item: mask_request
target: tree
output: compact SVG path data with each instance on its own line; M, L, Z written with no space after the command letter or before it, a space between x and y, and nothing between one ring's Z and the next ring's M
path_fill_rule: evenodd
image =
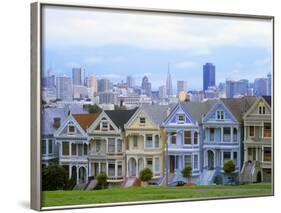
M148 168L144 168L140 173L140 180L144 182L147 182L151 180L153 175L152 171L150 171L152 170Z
M233 179L232 174L235 170L235 164L233 160L228 160L228 161L224 163L224 165L223 169L226 174L230 175L231 181L232 183Z
M45 190L60 190L64 188L67 182L67 173L65 169L61 166L56 164L50 164L50 165L42 169L42 189Z
M91 105L88 104L83 106L89 113L100 113L102 110L99 106L95 104L96 105Z
M95 188L96 189L103 189L107 188L107 177L106 173L102 172L97 176L97 184Z
M186 178L190 178L192 173L192 167L190 165L186 165L188 166L185 166L181 172L184 178L185 177Z

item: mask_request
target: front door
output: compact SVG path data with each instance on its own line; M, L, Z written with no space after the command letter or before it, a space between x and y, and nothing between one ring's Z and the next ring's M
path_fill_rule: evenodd
M175 156L169 156L170 166L170 173L174 173L174 169L176 168L174 168L175 162Z

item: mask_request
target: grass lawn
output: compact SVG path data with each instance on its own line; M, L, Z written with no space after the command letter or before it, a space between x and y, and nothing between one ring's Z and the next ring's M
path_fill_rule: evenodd
M126 188L120 188L100 190L86 191L43 191L43 207L48 207L66 205L98 204L105 203L127 202L140 201L146 201L174 199L185 199L221 197L238 196L272 195L272 188L270 184L253 184L251 185L229 186L193 186L171 187L148 187Z

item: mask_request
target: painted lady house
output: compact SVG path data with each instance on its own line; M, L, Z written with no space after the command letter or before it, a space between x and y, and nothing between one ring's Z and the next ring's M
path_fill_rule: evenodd
M208 102L200 103L189 102L181 103L177 104L173 109L169 115L165 120L163 124L167 135L166 140L166 144L165 155L167 156L165 159L165 164L166 170L168 174L168 185L172 185L176 182L181 180L184 181L188 181L182 176L181 172L184 167L188 165L192 167L191 182L198 184L200 179L201 171L201 164L202 160L201 151L201 139L202 135L201 124L201 118L203 113L208 111L208 110L214 103L214 101L206 101Z
M244 127L245 131L244 138L244 163L241 174L242 179L241 181L246 183L257 182L272 182L272 129L271 100L271 96L265 96L257 99L256 101L244 116Z
M227 184L230 180L229 175L225 174L223 168L225 163L230 160L233 160L235 164L234 181L239 182L241 163L241 145L243 128L242 127L243 122L242 117L243 113L249 108L255 99L255 97L243 97L245 98L233 99L222 99L217 101L217 102L202 119L204 134L202 154L204 159L203 164L203 168L201 180L201 185L207 185L215 183L218 184Z
M150 168L153 173L153 178L151 182L162 185L163 181L163 143L164 145L165 134L161 126L162 122L166 117L169 106L144 105L139 108L125 125L126 149L126 175L127 179L125 185L126 186L130 186L139 176L140 171L145 167Z
M89 145L87 132L87 128L95 121L99 114L97 112L92 114L78 114L74 115L70 114L63 124L57 130L55 133L56 143L58 144L59 156L59 164L65 168L68 173L69 179L76 179L76 185L73 189L84 189L88 180L88 155Z
M132 110L107 110L103 111L87 130L90 150L89 153L89 176L95 177L101 172L107 173L108 178L107 180L110 184L110 186L119 185L124 181L125 173L125 153L124 130L124 125L135 112L136 108Z

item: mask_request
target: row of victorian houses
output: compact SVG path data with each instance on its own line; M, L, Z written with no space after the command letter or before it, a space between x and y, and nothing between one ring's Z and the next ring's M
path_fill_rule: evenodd
M209 100L201 103L189 102L181 102L177 104L164 106L160 105L146 105L130 110L105 110L100 113L89 114L72 112L71 110L47 108L43 110L42 159L42 164L47 165L51 162L59 163L66 169L70 179L74 174L77 179L77 184L86 184L90 177L95 178L101 171L106 173L110 184L127 185L138 177L141 170L146 167L150 168L153 173L152 183L159 185L168 184L183 179L181 172L185 165L192 165L192 176L189 181L202 185L207 185L217 183L226 184L228 176L224 174L223 167L226 161L231 160L235 161L235 180L241 182L270 182L272 170L272 144L271 97L244 97L237 99L231 99Z

